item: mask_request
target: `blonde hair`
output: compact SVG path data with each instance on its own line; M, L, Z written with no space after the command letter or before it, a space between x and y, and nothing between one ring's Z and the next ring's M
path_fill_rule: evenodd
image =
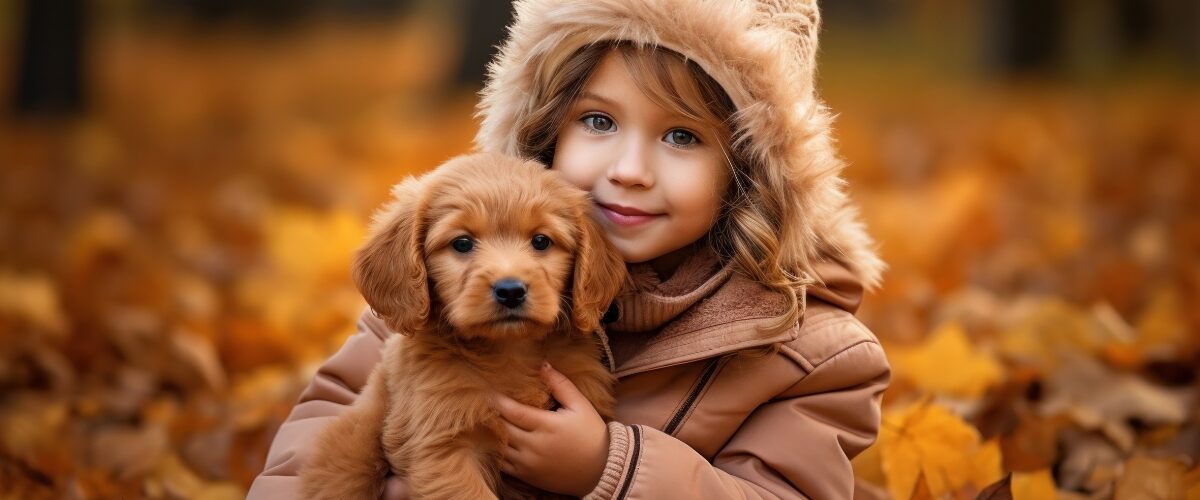
M784 177L766 171L765 164L750 155L749 140L734 137L737 109L721 86L694 62L675 52L660 47L637 45L627 42L606 41L584 45L567 56L558 64L545 64L534 78L536 84L533 109L525 121L518 124L517 137L521 154L541 161L548 166L552 163L557 136L571 106L600 60L612 50L618 53L641 91L662 108L712 127L730 168L731 178L719 217L705 237L707 245L735 270L785 297L788 307L768 329L777 333L798 323L804 298L804 288L810 281L802 269L786 269L785 262L796 261L781 256L780 228L790 222L784 220L788 186Z

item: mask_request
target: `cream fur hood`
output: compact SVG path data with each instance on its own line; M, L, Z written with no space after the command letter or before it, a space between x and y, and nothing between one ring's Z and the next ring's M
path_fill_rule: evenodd
M737 107L735 136L748 141L751 151L775 175L782 176L793 188L786 205L800 214L800 227L779 227L784 252L796 268L814 277L815 262L832 258L844 265L868 288L876 287L885 268L846 194L840 172L845 165L836 152L831 135L832 116L813 88L820 16L815 0L516 0L515 19L502 50L489 67L489 78L478 109L483 122L475 141L478 150L518 154L516 127L531 110L535 80L583 45L596 41L623 40L671 49L696 62L723 87Z

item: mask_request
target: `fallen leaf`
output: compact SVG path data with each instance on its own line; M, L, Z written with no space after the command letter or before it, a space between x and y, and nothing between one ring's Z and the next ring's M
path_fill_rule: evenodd
M198 385L212 391L223 391L226 386L226 375L215 348L209 339L181 328L168 335L169 348L172 359L178 361L172 365L172 371L179 374L178 378L188 386ZM198 383L185 383L198 380Z
M29 325L36 328L35 332L50 335L55 338L61 338L66 331L67 324L65 315L61 308L55 285L49 276L42 274L21 274L0 270L0 340L4 340L4 335L14 335L18 332L7 332L3 325L3 317L18 318Z
M1003 376L1003 369L997 360L987 352L974 348L960 325L956 323L948 323L935 330L922 345L909 348L892 346L887 353L897 377L909 379L919 388L935 394L943 394L977 399L990 387L1000 382Z
M894 498L907 498L918 486L918 478L923 477L931 495L937 499L970 486L978 490L1001 478L999 448L995 442L981 443L979 433L963 420L942 407L925 401L903 409L885 412L879 440L882 468L887 478L887 488Z
M1032 472L1012 472L1012 499L1017 500L1034 500L1051 499L1056 496L1055 484L1050 469L1042 469Z
M1060 484L1064 489L1092 493L1103 492L1112 487L1112 482L1119 474L1122 464L1122 455L1111 442L1100 436L1068 427L1061 433L1060 442L1065 451L1057 470Z
M1125 462L1125 472L1117 482L1114 500L1129 500L1150 498L1161 499L1183 500L1186 493L1184 479L1188 467L1178 460L1154 458L1142 455L1137 455Z
M95 432L90 443L89 463L105 471L120 480L125 481L142 476L151 470L162 458L168 450L168 437L164 428L157 426L136 427L128 426L110 426Z
M1189 390L1169 390L1153 385L1134 375L1114 372L1093 359L1072 351L1061 352L1062 366L1047 378L1047 397L1040 407L1042 414L1049 415L1071 411L1074 406L1094 413L1102 420L1096 423L1101 424L1105 421L1124 422L1133 418L1150 425L1182 423L1187 416L1192 398Z

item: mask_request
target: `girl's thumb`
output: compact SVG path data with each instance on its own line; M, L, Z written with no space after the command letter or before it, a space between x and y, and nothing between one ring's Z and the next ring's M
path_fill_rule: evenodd
M556 370L546 361L542 367L542 374L550 391L552 397L556 400L564 407L574 410L581 400L586 401L573 382L564 375Z

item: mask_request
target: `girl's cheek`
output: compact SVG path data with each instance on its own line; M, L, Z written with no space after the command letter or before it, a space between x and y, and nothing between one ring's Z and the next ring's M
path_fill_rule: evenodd
M556 161L553 170L557 171L562 178L572 185L581 190L590 192L592 187L592 182L577 169L570 165L562 163Z
M603 163L602 150L584 138L574 137L575 132L564 132L560 138L552 163L552 169L558 172L567 181L578 188L585 191L591 191L599 175L603 175Z

